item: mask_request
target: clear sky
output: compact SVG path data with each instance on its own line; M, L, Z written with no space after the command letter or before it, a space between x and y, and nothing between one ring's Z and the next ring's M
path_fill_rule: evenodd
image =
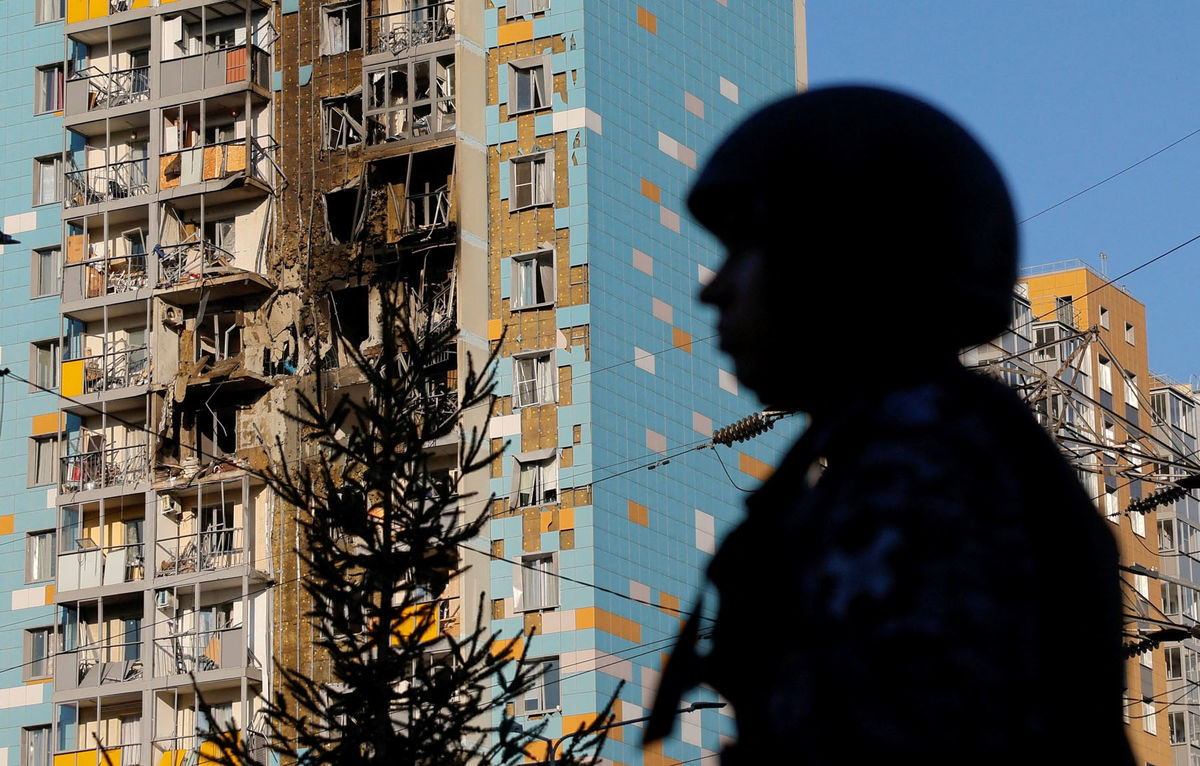
M900 88L930 100L964 122L995 156L1009 181L1020 220L1037 213L1200 129L1200 3L1185 0L807 0L809 85L866 82ZM1100 252L1108 254L1107 273L1113 278L1200 234L1200 135L1196 135L1108 183L1022 225L1022 264L1033 265L1078 258L1101 270ZM1198 241L1120 281L1147 307L1150 368L1183 381L1200 374L1200 332L1195 319L1200 308L1200 245Z

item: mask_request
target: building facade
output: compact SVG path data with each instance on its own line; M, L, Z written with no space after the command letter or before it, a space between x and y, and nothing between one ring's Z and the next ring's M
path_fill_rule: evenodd
M4 88L8 167L3 205L7 260L0 352L14 373L61 396L9 379L5 385L3 569L16 618L0 634L0 707L18 710L0 729L0 751L20 764L144 764L206 759L205 732L232 725L252 744L263 730L259 699L274 688L272 662L311 671L314 630L302 588L295 510L277 501L257 477L280 445L287 460L309 455L302 430L282 417L305 396L370 395L351 359L380 343L380 289L387 289L432 323L459 329L455 351L430 362L440 395L455 396L469 363L498 350L498 397L487 429L502 459L460 489L495 498L480 546L463 554L469 568L440 599L438 632L470 631L474 614L462 605L486 593L489 628L528 639L543 679L512 712L557 738L598 713L625 680L613 710L620 721L647 713L659 673L716 541L741 512L742 489L768 476L789 427L718 455L710 448L713 430L756 410L713 344L712 315L694 299L721 259L713 240L687 219L682 195L706 151L748 109L806 84L803 2L774 0L766 6L690 5L671 0L612 8L583 0L41 0L8 16L10 87ZM691 713L673 738L644 752L635 730L614 728L604 757L625 764L685 761L714 754L733 725L727 711ZM454 475L460 458L457 444L432 444L430 465Z

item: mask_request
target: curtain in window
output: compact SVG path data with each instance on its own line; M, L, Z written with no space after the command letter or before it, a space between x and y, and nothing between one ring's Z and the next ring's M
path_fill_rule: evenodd
M515 359L515 372L514 391L516 395L516 406L526 406L537 402L539 389L537 379L537 364L535 359L531 357L525 357Z
M517 308L532 305L536 302L534 295L534 262L530 260L518 261L515 271L517 282L514 292Z
M530 463L522 463L520 466L520 474L518 495L519 501L519 505L524 506L531 505L535 502L534 497L534 493L536 489L538 469L536 464Z
M533 203L538 204L553 202L553 171L550 153L533 162L535 173L535 187L533 197Z
M49 746L50 727L46 726L31 728L24 730L25 744L25 757L21 762L30 766L49 766L51 762L51 756Z
M547 302L553 299L555 294L554 285L554 267L552 254L544 254L537 259L538 278L538 293L537 298L538 302Z
M553 502L557 500L558 492L558 465L556 459L551 459L541 464L540 476L541 482L541 490L538 496L538 502Z
M121 764L140 764L140 717L133 716L121 718L120 730L121 746Z
M545 355L536 359L535 366L535 382L537 401L543 403L555 401L557 397L556 384L554 377L554 369L551 363L551 355Z
M52 203L58 199L57 195L59 168L57 161L53 160L38 160L38 204Z

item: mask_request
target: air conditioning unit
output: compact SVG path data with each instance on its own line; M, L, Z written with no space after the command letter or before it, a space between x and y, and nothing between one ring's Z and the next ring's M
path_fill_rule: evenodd
M177 607L177 599L173 592L166 590L159 590L155 592L155 604L157 608L163 611L173 612Z

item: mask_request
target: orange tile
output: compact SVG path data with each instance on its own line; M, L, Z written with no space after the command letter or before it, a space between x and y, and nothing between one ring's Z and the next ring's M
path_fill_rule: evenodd
M657 21L656 16L640 6L637 9L638 24L653 34L657 34Z
M15 525L15 514L8 514L10 515L0 516L0 535L5 535L10 534L14 531Z
M739 453L739 470L755 478L765 481L773 474L773 467L744 453Z
M591 629L596 627L595 607L575 609L575 626L577 630Z
M661 192L658 186L644 178L641 178L641 192L643 195L657 203L661 203Z
M499 340L503 333L503 323L501 319L493 319L488 321L488 336L489 340Z
M648 508L631 500L628 503L628 512L629 520L640 525L648 527Z
M519 659L523 651L523 637L519 636L511 639L499 639L491 647L492 654L497 657L504 659Z
M660 607L664 612L673 616L680 614L679 603L679 599L665 592L660 591L659 596Z
M672 327L673 339L673 344L678 348L688 353L692 353L692 335L676 327Z
M53 604L56 591L56 585L46 585L45 588L45 604Z
M574 508L567 508L565 507L560 509L559 514L560 517L559 522L560 531L574 529Z

